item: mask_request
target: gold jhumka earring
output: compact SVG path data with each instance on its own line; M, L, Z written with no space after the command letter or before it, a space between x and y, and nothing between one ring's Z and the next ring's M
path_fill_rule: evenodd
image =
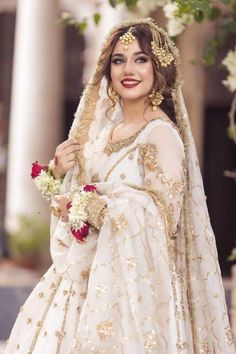
M153 89L151 93L150 95L149 93L150 103L152 107L152 111L156 111L158 106L161 104L164 99L164 96L163 96L161 91L156 91Z
M113 84L110 84L108 92L109 92L109 99L111 100L112 110L115 111L116 105L119 100L119 96L117 92L114 89L112 85Z
M134 41L135 40L135 36L132 33L132 31L133 27L130 27L127 32L123 34L123 35L119 37L119 39L124 46L124 50L128 50L128 45Z

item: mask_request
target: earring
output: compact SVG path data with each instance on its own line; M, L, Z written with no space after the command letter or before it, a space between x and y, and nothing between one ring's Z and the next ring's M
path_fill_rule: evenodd
M115 111L116 106L116 102L117 103L119 99L119 95L118 94L114 89L112 85L113 84L110 84L109 89L109 99L111 100L112 110Z
M157 110L157 106L159 106L162 102L164 100L164 96L162 95L162 91L156 91L153 89L151 93L150 95L149 93L150 103L152 107L152 111L156 111Z

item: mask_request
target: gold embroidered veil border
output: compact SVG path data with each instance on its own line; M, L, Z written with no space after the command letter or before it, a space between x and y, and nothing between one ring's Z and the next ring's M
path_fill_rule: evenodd
M188 304L190 310L194 347L195 353L217 353L231 354L235 353L232 342L220 270L218 262L216 245L214 236L209 219L202 180L188 116L183 99L180 80L180 62L178 50L165 31L157 26L151 18L125 21L113 28L108 37L119 28L125 28L141 24L146 24L154 31L158 31L165 36L168 45L173 55L178 75L172 94L176 113L177 125L184 143L186 158L185 170L187 185L181 217L180 230L180 236L177 242L176 261L181 282L187 286ZM94 73L81 98L70 133L70 137L78 137L82 146L78 156L79 174L77 183L81 184L86 183L86 164L84 152L85 145L89 143L94 128L94 124L107 119L104 115L96 113L96 107L106 94L106 90L101 91L101 81L96 80L99 76L101 59L106 51L108 41L105 41ZM100 134L97 129L96 135Z

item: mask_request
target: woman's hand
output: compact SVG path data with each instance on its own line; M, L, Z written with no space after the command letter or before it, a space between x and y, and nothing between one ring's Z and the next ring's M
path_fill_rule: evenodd
M68 204L70 201L66 196L62 195L58 195L53 197L53 205L52 209L57 209L58 215L57 215L62 221L67 222L69 221L68 216Z
M54 166L52 171L55 178L59 178L65 174L69 169L75 165L76 159L76 155L80 148L79 142L78 139L68 139L62 143L56 148L54 160Z

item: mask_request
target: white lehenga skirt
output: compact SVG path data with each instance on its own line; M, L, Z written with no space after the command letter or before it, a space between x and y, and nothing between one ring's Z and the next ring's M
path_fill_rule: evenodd
M57 274L55 267L53 265L42 278L40 282L38 283L29 297L21 308L5 350L3 354L47 354L58 353L69 354L74 340L81 310L86 294L86 285L82 288L82 284L76 281L64 278ZM89 275L85 273L83 275L85 279Z

